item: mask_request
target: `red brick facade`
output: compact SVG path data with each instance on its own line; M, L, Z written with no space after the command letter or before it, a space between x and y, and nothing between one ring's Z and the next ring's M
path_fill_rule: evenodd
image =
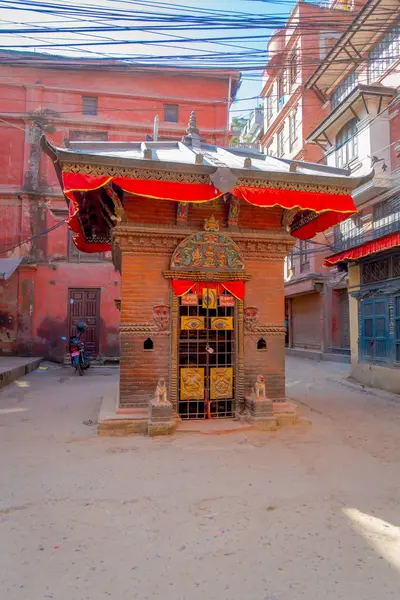
M97 326L96 354L105 359L119 357L118 327L120 315L114 304L120 296L120 274L114 270L110 254L93 256L78 253L72 242L64 219L69 215L51 160L40 152L39 138L44 132L56 145L63 146L63 140L126 141L144 141L147 135L152 135L155 115L160 117L159 135L161 139L177 139L185 133L191 110L196 107L203 136L211 143L226 145L228 140L229 89L233 96L237 87L238 73L219 71L190 72L129 67L96 66L96 61L64 59L35 56L18 55L18 66L6 64L15 61L15 55L5 53L0 68L0 128L2 143L0 151L0 210L2 215L0 233L1 257L14 256L24 257L24 263L7 282L0 282L0 354L26 354L41 355L53 360L63 361L66 343L61 338L69 335L71 308L69 297L71 289L99 290L99 312L96 316ZM168 223L175 219L174 206L168 203L155 203L153 212L146 209L150 223ZM177 122L167 122L166 106L175 105ZM92 98L92 104L85 106L85 98ZM131 209L133 219L136 208L133 204Z
M163 275L169 270L172 254L179 243L192 233L203 230L205 220L213 215L219 218L220 231L233 238L243 253L246 277L244 302L236 300L236 317L238 325L236 336L236 372L237 384L244 393L249 395L259 373L264 373L268 398L279 402L285 398L284 365L284 303L283 274L284 258L293 241L281 228L282 209L261 209L248 205L242 205L239 222L240 228L228 228L227 215L229 207L223 199L202 205L190 205L188 219L183 227L176 224L176 203L159 200L148 210L148 200L135 198L126 202L126 210L129 220L114 231L116 253L121 252L122 285L121 294L121 360L120 407L145 408L154 393L159 377L165 377L171 385L171 401L176 410L176 380L179 372L173 371L174 357L178 351L177 342L179 327L173 319L178 300L173 294L169 280ZM170 312L170 328L165 331L156 331L153 315L153 307L158 304L168 305ZM254 330L247 328L243 312L248 305L258 309L258 322ZM153 350L144 349L144 342L149 338L154 342ZM266 340L266 349L257 349L260 339ZM250 227L257 221L257 229ZM213 281L213 273L206 275Z

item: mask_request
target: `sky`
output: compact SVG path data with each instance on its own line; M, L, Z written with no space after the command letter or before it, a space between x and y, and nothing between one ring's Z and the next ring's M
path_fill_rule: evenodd
M154 15L165 14L172 18L177 15L194 16L196 9L208 9L245 13L253 18L257 15L286 18L295 3L291 0L154 0L145 7L146 0L74 0L67 2L63 0L0 0L0 48L44 52L74 56L100 57L109 56L122 56L141 61L141 57L159 56L175 58L187 54L196 55L215 52L242 52L248 50L264 50L268 42L268 37L274 30L273 25L268 29L259 26L254 28L193 31L185 30L171 31L166 24L156 31L148 31L151 26L150 18L144 22L139 20L132 22L133 17L143 11ZM261 71L243 72L242 84L231 110L233 116L244 116L259 103L257 97L261 90ZM87 27L86 33L53 33L46 30L55 27ZM188 42L188 38L196 39L210 37L218 41L220 37L228 38L218 43L208 42ZM260 40L236 41L237 35L265 36ZM121 30L94 32L93 28L111 24ZM123 26L137 24L141 31L122 31ZM83 9L95 11L95 15L86 16L81 13ZM238 64L249 63L246 57L231 65L233 69ZM128 18L121 18L121 11L132 11ZM28 10L36 2L37 11ZM189 66L188 61L181 58L182 65ZM112 40L119 41L118 45L111 45ZM29 28L29 32L23 33L19 30ZM50 2L53 8L48 8Z

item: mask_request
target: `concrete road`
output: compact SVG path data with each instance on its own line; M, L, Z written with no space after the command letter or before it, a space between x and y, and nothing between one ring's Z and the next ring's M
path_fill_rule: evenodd
M288 396L301 402L303 415L312 420L311 428L287 429L274 433L245 432L215 436L182 434L169 438L97 438L94 424L103 395L113 392L118 372L111 369L93 369L87 377L72 377L69 369L50 365L48 371L37 371L0 392L0 597L9 600L83 600L120 599L205 600L383 600L400 598L400 397L365 390L346 381L347 366L290 359L288 363Z

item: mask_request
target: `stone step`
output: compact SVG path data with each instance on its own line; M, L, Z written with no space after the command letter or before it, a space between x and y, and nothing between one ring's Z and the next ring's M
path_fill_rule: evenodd
M43 357L0 357L0 389L37 369L43 360Z

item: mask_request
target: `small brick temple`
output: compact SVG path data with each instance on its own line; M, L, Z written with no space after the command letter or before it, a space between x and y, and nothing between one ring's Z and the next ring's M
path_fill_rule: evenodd
M267 156L249 149L221 148L204 143L200 136L193 112L186 135L181 141L154 141L142 143L96 142L75 142L64 148L55 148L43 137L42 148L52 159L69 206L69 224L76 247L83 252L112 251L114 266L122 275L120 338L120 384L114 414L109 416L107 426L123 426L125 432L171 432L179 419L229 418L246 414L255 421L270 422L276 414L291 410L285 399L284 259L297 239L306 240L340 222L356 212L350 192L371 177L350 177L346 170Z

